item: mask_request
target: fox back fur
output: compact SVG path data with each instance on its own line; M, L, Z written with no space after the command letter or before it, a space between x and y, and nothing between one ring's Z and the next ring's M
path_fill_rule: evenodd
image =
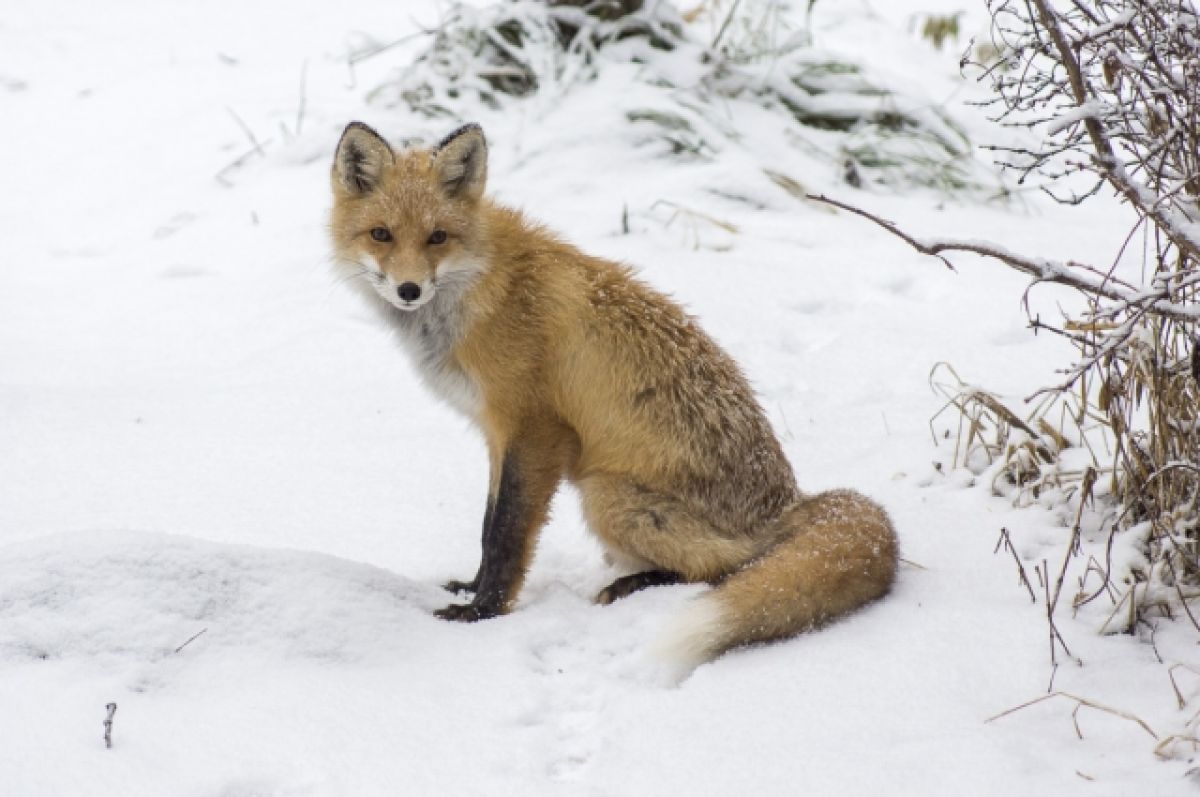
M894 580L898 552L893 526L880 506L850 490L804 495L747 381L733 360L674 302L636 279L625 266L585 254L522 216L485 198L487 147L481 130L472 124L456 130L435 147L397 151L366 125L352 122L340 139L332 171L331 237L337 263L358 273L387 322L396 329L421 377L435 393L469 417L487 438L491 475L479 570L471 581L449 582L447 589L472 594L471 602L449 605L437 614L448 620L479 620L509 611L517 597L553 494L564 478L578 487L587 524L616 562L631 570L596 597L604 604L647 586L683 581L711 583L663 643L681 674L737 645L786 637L824 624L885 594Z

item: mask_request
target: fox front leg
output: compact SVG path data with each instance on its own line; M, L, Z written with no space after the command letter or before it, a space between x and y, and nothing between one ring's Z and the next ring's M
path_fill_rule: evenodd
M499 489L504 457L502 448L499 454L489 456L489 480L488 495L481 533L481 550L487 551L490 531ZM481 559L481 564L473 578L468 581L454 579L443 584L443 589L456 594L470 593L475 594L478 590L483 567Z
M451 580L443 584L443 589L456 594L471 593L477 593L482 571L482 560L480 567L473 578L469 581ZM495 494L489 494L482 529L482 549L486 550L495 504Z
M501 470L498 488L485 517L480 568L474 582L464 586L475 587L471 603L450 605L434 613L442 619L472 622L504 614L516 598L524 578L537 534L546 519L549 503L558 480L557 473L552 476L541 469L521 469L521 458L511 452L505 457Z

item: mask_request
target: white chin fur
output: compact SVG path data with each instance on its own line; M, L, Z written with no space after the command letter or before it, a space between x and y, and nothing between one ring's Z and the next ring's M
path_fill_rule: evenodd
M722 643L724 622L719 601L711 591L693 599L673 620L657 642L649 650L665 683L676 685L683 681L699 666L712 659Z
M398 285L388 278L372 280L372 285L382 298L396 308L405 311L414 311L428 303L433 297L436 291L432 281L422 282L420 298L415 301L402 301L397 294Z

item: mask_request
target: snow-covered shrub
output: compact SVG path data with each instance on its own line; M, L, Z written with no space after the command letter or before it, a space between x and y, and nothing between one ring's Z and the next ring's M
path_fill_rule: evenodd
M669 4L653 3L651 9L643 9L641 1L574 3L537 0L512 0L480 8L454 2L433 34L432 42L394 83L380 87L374 98L401 101L424 116L457 118L478 105L497 110L503 102L593 77L598 66L598 50L622 41L634 46L625 54L630 59L644 58L642 48L672 50L682 39L682 22Z
M978 188L984 181L972 158L970 144L960 127L942 110L891 86L856 63L812 47L808 35L789 27L781 0L693 9L689 17L721 11L719 31L711 42L701 41L694 29L671 3L634 0L505 0L481 8L455 3L450 6L427 48L393 80L373 93L374 100L407 108L427 118L464 118L480 107L496 110L538 94L544 101L594 78L607 65L635 65L634 81L657 90L655 105L626 112L629 122L655 128L666 153L686 159L703 159L738 138L735 104L745 102L777 113L781 124L803 131L803 146L820 155L849 185L924 185L951 192Z
M1039 145L997 148L1004 166L1026 179L1042 180L1042 188L1062 203L1079 204L1107 186L1137 212L1130 238L1142 236L1144 254L1140 276L1113 265L1105 267L1027 257L990 244L942 241L916 242L927 253L961 250L990 256L1036 279L1076 287L1084 298L1083 309L1055 324L1033 316L1030 326L1069 340L1078 356L1062 370L1062 380L1037 392L1034 411L1024 420L987 391L941 380L949 401L961 411L967 428L956 459L966 465L982 457L1021 500L1048 494L1075 502L1077 519L1088 502L1097 498L1112 553L1114 534L1136 540L1143 551L1136 568L1112 559L1088 570L1100 575L1101 589L1080 589L1077 605L1109 593L1115 605L1129 608L1105 628L1134 630L1148 615L1184 613L1200 629L1191 601L1200 598L1200 256L1200 16L1192 0L989 0L994 40L988 51L1004 54L998 61L975 65L992 84L997 121L1035 132Z

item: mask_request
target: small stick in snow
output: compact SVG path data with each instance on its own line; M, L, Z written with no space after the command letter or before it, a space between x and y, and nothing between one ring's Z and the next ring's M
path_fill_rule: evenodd
M999 539L993 553L998 552L1002 546L1009 551L1012 555L1017 567L1019 578L1019 583L1026 587L1032 603L1036 604L1036 596L1020 559L1013 545L1007 528L1002 527Z
M1041 567L1044 576L1043 585L1045 592L1045 596L1049 629L1049 639L1052 667L1050 680L1047 691L1052 691L1054 677L1058 664L1056 653L1056 643L1062 647L1066 656L1074 660L1077 665L1082 666L1082 660L1073 655L1056 625L1054 618L1054 601L1051 597L1049 582L1048 562L1044 558Z
M1188 600L1193 599L1198 596L1185 596L1177 581L1174 587L1179 597L1181 605L1187 615L1195 628L1200 631L1200 624L1188 605Z
M300 80L300 96L295 127L295 136L299 137L301 133L306 111L306 91L307 79L308 61L306 58L302 64Z
M1072 719L1077 736L1081 740L1085 740L1078 722L1078 714L1083 705L1081 703L1076 705L1076 706L1072 713Z
M205 633L209 629L205 628L195 634L174 650L175 655L181 652L185 647Z
M107 716L103 724L105 729L104 738L106 749L112 749L112 732L113 720L117 707L116 703L111 702L106 704Z
M1107 574L1112 571L1112 553L1114 541L1118 528L1115 523L1111 529L1107 540L1105 558L1105 565L1102 569L1097 566L1101 573L1102 582L1100 588L1085 598L1077 598L1074 604L1076 609L1090 602L1106 592L1116 606L1117 601L1110 584Z
M1139 625L1144 625L1150 629L1149 637L1149 641L1156 659L1159 664L1165 663L1157 647L1155 637L1157 629L1157 625L1139 617L1138 621Z
M726 16L709 49L715 51L731 22L742 0L735 0Z
M1056 697L1066 698L1077 703L1076 707L1072 714L1076 732L1082 737L1075 717L1080 707L1085 706L1128 720L1137 724L1157 741L1161 738L1153 731L1147 723L1131 713L1061 691L1056 691L1026 702L995 715L986 719L984 723L989 723L1016 712Z
M264 148L273 143L273 139L267 139L260 143L256 141L255 146L248 151L241 155L225 166L216 173L215 178L220 184L226 187L232 187L233 183L227 178L227 174L240 168L255 156L265 156Z
M1136 590L1137 584L1135 583L1130 589L1122 593L1119 600L1116 603L1112 611L1101 626L1099 630L1100 634L1113 633L1108 630L1108 625L1113 621L1117 614L1121 609L1132 597L1136 597Z
M260 155L265 155L263 146L258 140L253 131L237 113L232 108L226 107L226 110L245 135L256 152Z
M1155 756L1162 760L1166 760L1179 757L1170 748L1176 743L1189 744L1193 753L1200 749L1200 738L1192 734L1184 733L1169 736L1163 739L1155 748L1154 752Z
M1168 675L1178 703L1178 707L1181 711L1186 707L1187 701L1183 696L1181 691L1175 678L1175 670L1179 668L1184 668L1200 676L1200 671L1190 665L1183 663L1176 663L1168 668Z

